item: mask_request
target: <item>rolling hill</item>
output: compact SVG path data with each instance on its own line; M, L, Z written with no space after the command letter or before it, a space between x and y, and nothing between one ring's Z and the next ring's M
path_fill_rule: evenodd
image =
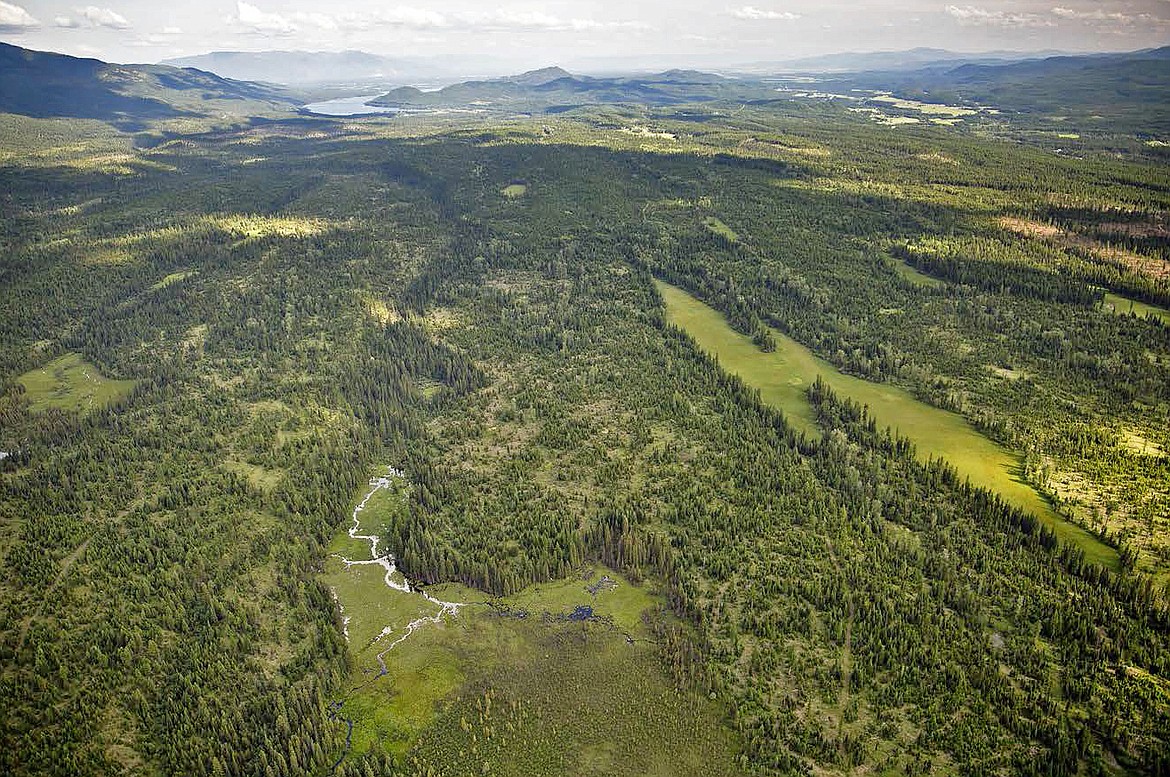
M1170 132L1170 46L1156 49L1125 53L1051 57L1010 63L972 63L935 65L907 72L875 71L842 78L830 84L831 88L886 89L904 97L934 102L990 105L1023 117L1064 116L1082 118L1094 117L1114 130Z
M140 129L149 122L170 119L260 115L287 112L295 101L272 87L226 79L204 71L160 65L122 65L52 53L35 51L0 43L0 111L38 118L75 118L104 120L123 129Z
M633 104L659 106L733 99L752 99L770 95L768 88L750 81L738 81L713 74L686 70L673 70L651 75L624 77L593 77L573 74L559 67L548 67L493 80L467 81L429 92L406 87L393 90L370 102L371 105L413 107L459 107L464 106L516 110L557 110L584 105L613 104Z

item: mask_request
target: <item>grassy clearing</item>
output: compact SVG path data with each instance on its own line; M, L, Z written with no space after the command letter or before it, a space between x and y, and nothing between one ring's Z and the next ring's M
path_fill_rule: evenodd
M894 97L889 95L880 95L872 98L873 101L888 104L899 109L916 111L928 116L959 117L977 115L978 111L974 109L943 104L927 103Z
M713 216L708 216L703 219L703 224L705 228L713 234L728 241L733 243L738 242L739 238L738 234L722 221L718 218Z
M1117 553L1083 529L1061 518L1042 497L1019 477L1019 458L976 431L961 416L920 402L903 389L845 375L800 344L773 329L772 333L777 347L774 353L761 352L747 337L731 329L721 314L679 289L660 282L657 287L665 300L669 321L685 330L702 349L717 357L723 367L760 391L762 401L781 409L794 426L807 434L820 435L805 393L818 374L840 395L864 404L880 424L888 425L915 444L919 458L944 458L974 483L991 489L1012 504L1037 516L1055 531L1060 538L1081 548L1090 560L1112 569L1118 568Z
M1170 325L1170 310L1134 300L1115 294L1106 292L1103 302L1104 308L1117 315L1127 315L1132 314L1144 318L1154 318Z
M1166 452L1161 445L1147 438L1135 430L1127 428L1121 430L1119 437L1120 446L1125 450L1135 455L1159 458L1165 456Z
M76 412L89 412L128 394L137 383L133 380L115 380L104 377L95 366L83 360L79 354L69 352L43 367L26 373L17 379L24 387L33 413L52 408Z
M631 643L588 626L553 626L513 622L493 630L507 634L510 644L497 655L505 658L481 664L459 695L443 707L436 724L426 732L411 755L412 766L438 770L459 763L458 773L527 776L539 775L736 775L736 743L728 731L717 724L722 713L716 702L675 688L662 672L653 646Z
M157 291L184 280L197 274L198 270L189 270L187 271L180 271L169 274L150 287L150 291Z
M792 189L868 198L879 197L945 206L968 212L995 213L1014 204L1013 195L987 187L945 183L931 183L925 184L862 179L818 177L810 179L777 179L771 184L783 189ZM958 164L952 160L943 163L939 158L918 156L925 165Z
M501 192L507 199L516 199L525 195L527 191L527 186L523 184L513 183L503 188Z
M499 600L457 584L434 585L429 592L442 600L467 602L457 617L421 627L384 657L389 673L379 678L376 655L389 641L376 639L386 625L397 631L412 619L433 614L434 607L418 596L387 589L379 566L345 566L337 556L368 559L369 544L348 537L348 520L333 540L323 580L334 590L345 615L355 664L341 714L354 722L352 754L383 748L425 774L427 766L441 773L458 765L458 773L505 774L733 774L739 745L723 723L724 712L716 701L678 688L664 670L641 614L660 601L655 592L603 567L589 568L572 577L531 587ZM378 491L361 514L361 533L376 530L394 510L404 509L408 489ZM566 616L582 605L592 607L596 620L569 620Z
M925 274L920 272L903 261L896 260L892 260L890 266L899 277L916 286L927 288L942 288L947 285L945 281Z
M330 229L330 224L325 220L314 218L268 216L245 214L230 214L208 217L205 221L212 226L239 238L252 239L271 237L303 238L321 234Z
M271 492L279 485L283 475L282 471L268 469L264 467L237 460L226 460L223 466L245 477L255 487L266 492Z

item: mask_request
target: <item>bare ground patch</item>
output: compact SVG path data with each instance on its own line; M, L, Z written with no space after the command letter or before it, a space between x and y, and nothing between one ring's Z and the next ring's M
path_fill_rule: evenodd
M1020 218L1004 216L998 219L998 224L1002 227L1023 236L1047 240L1063 248L1080 250L1087 253L1094 258L1120 266L1139 274L1158 279L1170 279L1170 262L1147 256L1115 246L1111 246L1085 236L1054 225Z

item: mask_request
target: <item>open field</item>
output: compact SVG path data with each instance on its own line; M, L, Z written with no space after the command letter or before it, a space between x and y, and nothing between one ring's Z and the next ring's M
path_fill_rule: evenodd
M904 261L894 260L890 265L899 277L917 286L925 288L942 288L946 286L946 282L941 279L930 276L919 271L912 267Z
M430 595L463 603L456 615L421 625L383 655L385 675L377 656L406 634L408 623L433 615L436 607L418 594L388 588L379 565L346 565L341 558L368 559L369 544L349 536L349 521L332 542L323 580L331 588L340 606L355 664L338 715L353 722L352 756L382 749L414 765L448 765L475 756L476 772L498 774L694 774L706 766L711 774L731 774L737 746L716 703L693 692L678 690L662 666L642 615L661 603L655 592L603 567L588 567L568 578L530 586L509 597L495 598L455 583L429 588ZM405 509L408 488L378 490L361 511L357 533L375 533L393 511Z
M69 353L54 360L43 367L26 373L17 380L23 385L30 402L30 407L34 412L54 408L68 411L89 412L129 393L137 383L132 380L115 380L104 377L95 366L85 361L79 354Z
M977 432L961 416L922 403L900 387L870 382L842 373L797 342L772 329L777 350L769 354L758 349L748 337L732 330L722 315L680 289L658 281L657 286L665 302L670 322L686 331L702 349L716 357L722 366L759 390L763 401L782 410L795 427L809 435L820 435L805 393L819 374L835 392L867 406L879 424L890 426L913 442L920 458L946 458L962 476L999 494L1010 503L1041 518L1064 541L1079 546L1090 560L1112 569L1118 568L1117 553L1085 530L1063 519L1028 485L1018 478L1019 458Z
M879 95L871 98L874 102L881 102L903 110L912 110L930 116L960 117L977 115L979 111L964 107L933 103L925 103L919 101L899 98L888 95Z
M1124 297L1113 293L1105 292L1103 304L1106 309L1116 314L1121 315L1133 314L1145 318L1154 318L1170 325L1170 310Z
M739 240L738 234L722 221L718 218L713 216L709 216L703 219L703 223L706 229L715 235L733 243Z

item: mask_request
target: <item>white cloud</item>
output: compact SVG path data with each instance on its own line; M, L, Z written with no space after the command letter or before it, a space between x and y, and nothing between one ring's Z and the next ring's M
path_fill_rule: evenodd
M77 28L81 27L81 23L75 19L67 16L56 16L53 21L53 23L56 27L63 28Z
M125 17L109 8L101 8L94 6L87 6L76 11L90 27L103 27L122 30L130 28L131 24Z
M538 30L557 31L570 30L577 31L601 29L608 25L594 20L577 18L563 19L538 10L519 8L499 8L486 13L464 15L459 18L468 26L494 30Z
M962 24L977 26L995 26L1009 28L1038 27L1047 27L1053 25L1053 21L1032 13L993 11L970 5L958 6L949 4L945 9L946 13L956 19Z
M1051 14L1062 20L1081 23L1092 27L1099 32L1129 35L1140 29L1160 30L1170 27L1170 21L1148 13L1129 14L1120 12L1108 12L1098 8L1088 11L1081 11L1060 6L1051 8ZM1164 4L1170 0L1163 0Z
M409 6L395 6L368 13L350 13L332 14L315 11L297 11L285 15L265 11L251 3L239 0L236 15L229 20L257 34L284 36L293 35L307 28L331 32L342 31L363 31L381 27L399 27L419 30L430 29L453 29L499 31L586 31L606 29L643 30L649 28L644 23L629 21L603 22L588 18L561 18L534 7L501 7L491 10L452 14Z
M292 35L299 29L292 21L278 14L266 12L255 6L242 0L237 3L237 14L235 20L252 31L260 34L273 35Z
M169 36L179 35L183 34L183 30L181 28L172 26L162 28L160 35L164 35Z
M1086 21L1109 21L1130 24L1135 21L1135 17L1119 12L1108 13L1100 9L1087 12L1061 7L1055 7L1050 10L1052 14L1063 19Z
M418 29L429 28L441 28L450 26L450 21L441 13L435 11L404 6L400 6L382 11L376 14L377 21L388 25L409 27Z
M780 20L791 21L801 18L800 14L784 11L777 11L757 8L756 6L747 5L729 12L731 16L743 20Z
M265 11L255 5L241 0L237 5L237 13L231 20L258 34L283 36L295 34L305 27L326 31L361 31L383 26L405 27L415 29L450 28L451 22L446 16L439 12L407 6L397 6L369 13L350 13L332 14L315 11L299 11L286 15Z
M0 31L20 31L39 26L39 22L21 6L11 4L0 0Z

